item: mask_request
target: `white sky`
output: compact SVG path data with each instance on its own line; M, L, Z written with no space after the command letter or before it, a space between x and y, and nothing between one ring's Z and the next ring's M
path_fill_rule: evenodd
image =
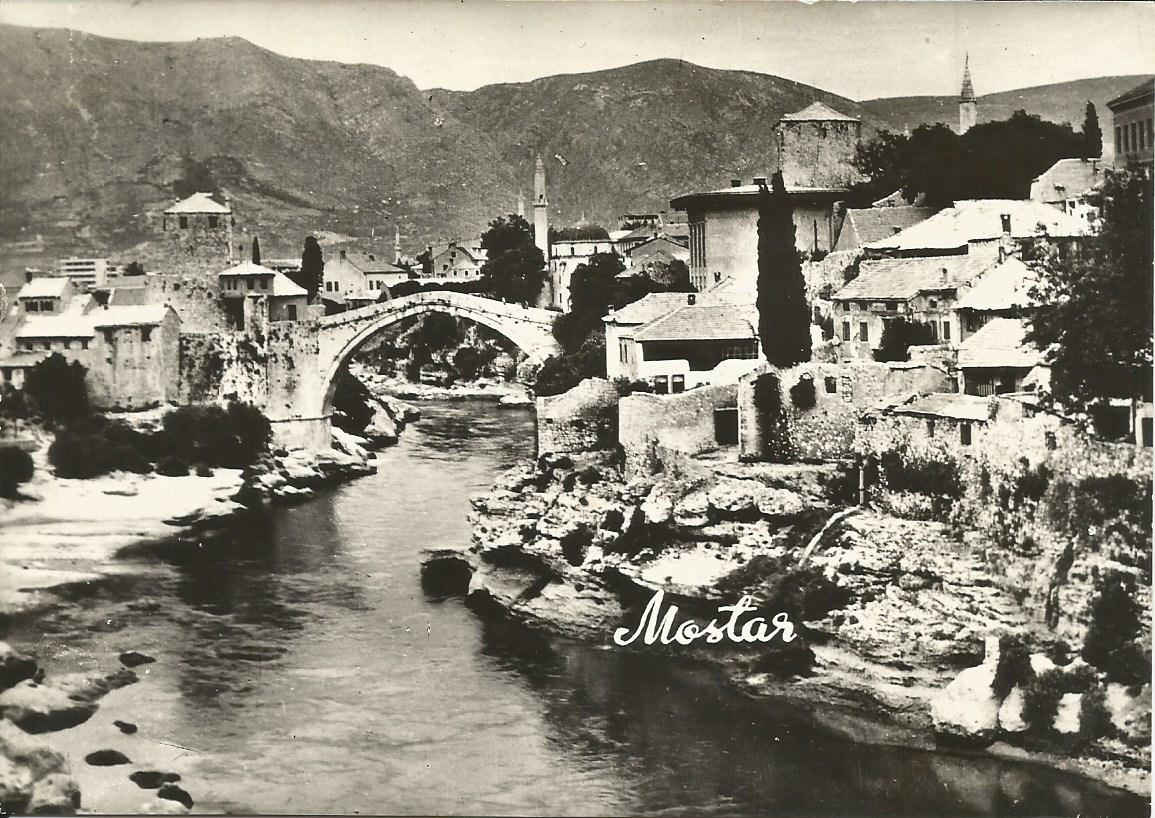
M827 2L811 5L794 2L496 2L489 0L422 2L399 0L99 0L0 0L0 23L73 28L105 36L142 40L176 40L235 35L287 56L381 64L411 78L420 88L441 87L466 90L490 83L522 81L552 74L595 70L661 57L673 57L712 67L750 70L787 77L856 99L884 96L958 93L963 53L969 50L976 91L980 94L1091 76L1155 72L1155 3Z

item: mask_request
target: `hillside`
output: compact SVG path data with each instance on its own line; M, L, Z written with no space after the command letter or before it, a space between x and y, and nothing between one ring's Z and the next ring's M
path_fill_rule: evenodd
M1081 129L1087 100L1095 104L1105 141L1109 141L1113 135L1108 134L1110 117L1106 102L1140 83L1147 75L1124 75L1085 79L1021 89L980 96L978 100L979 122L996 121L1008 118L1018 109L1023 109L1046 120L1071 124L1076 130ZM900 130L912 129L920 124L943 122L956 129L958 124L958 96L953 95L882 98L862 102L863 107L879 118L892 122Z
M567 224L587 218L606 224L619 213L667 209L670 197L697 189L725 186L730 178L748 179L771 172L775 161L774 125L781 116L819 100L842 112L862 117L866 134L890 124L848 99L782 78L749 72L711 69L668 58L593 73L551 76L526 83L485 86L473 92L430 91L431 102L453 117L476 128L498 146L503 160L529 185L535 148L548 159L548 189L552 216Z

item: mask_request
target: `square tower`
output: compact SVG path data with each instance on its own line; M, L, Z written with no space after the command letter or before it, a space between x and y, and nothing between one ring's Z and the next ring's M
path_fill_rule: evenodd
M777 170L781 172L787 189L808 188L837 189L847 188L861 177L852 164L861 133L861 122L856 118L842 114L820 102L815 102L802 110L782 117L776 127L778 154Z

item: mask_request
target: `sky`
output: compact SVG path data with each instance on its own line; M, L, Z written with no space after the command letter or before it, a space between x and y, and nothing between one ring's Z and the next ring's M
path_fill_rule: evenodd
M553 74L584 72L658 58L678 58L709 67L748 70L782 76L855 99L958 92L964 55L968 53L977 94L1095 76L1155 72L1155 3L820 2L619 2L509 1L323 0L0 0L0 22L31 26L74 28L103 36L150 41L190 40L201 37L238 36L285 56L380 64L411 78L419 87L470 90L485 84L524 81Z

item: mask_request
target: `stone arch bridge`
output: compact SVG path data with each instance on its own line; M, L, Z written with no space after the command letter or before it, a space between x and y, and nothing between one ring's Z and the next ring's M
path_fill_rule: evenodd
M319 318L306 334L315 333L315 370L305 361L301 361L303 370L294 377L281 412L270 405L275 434L284 441L317 447L328 445L328 429L337 377L353 353L365 342L383 329L408 317L437 312L471 320L493 330L513 343L532 360L539 362L559 351L552 333L553 320L559 313L537 308L529 308L475 295L448 291L426 291Z

